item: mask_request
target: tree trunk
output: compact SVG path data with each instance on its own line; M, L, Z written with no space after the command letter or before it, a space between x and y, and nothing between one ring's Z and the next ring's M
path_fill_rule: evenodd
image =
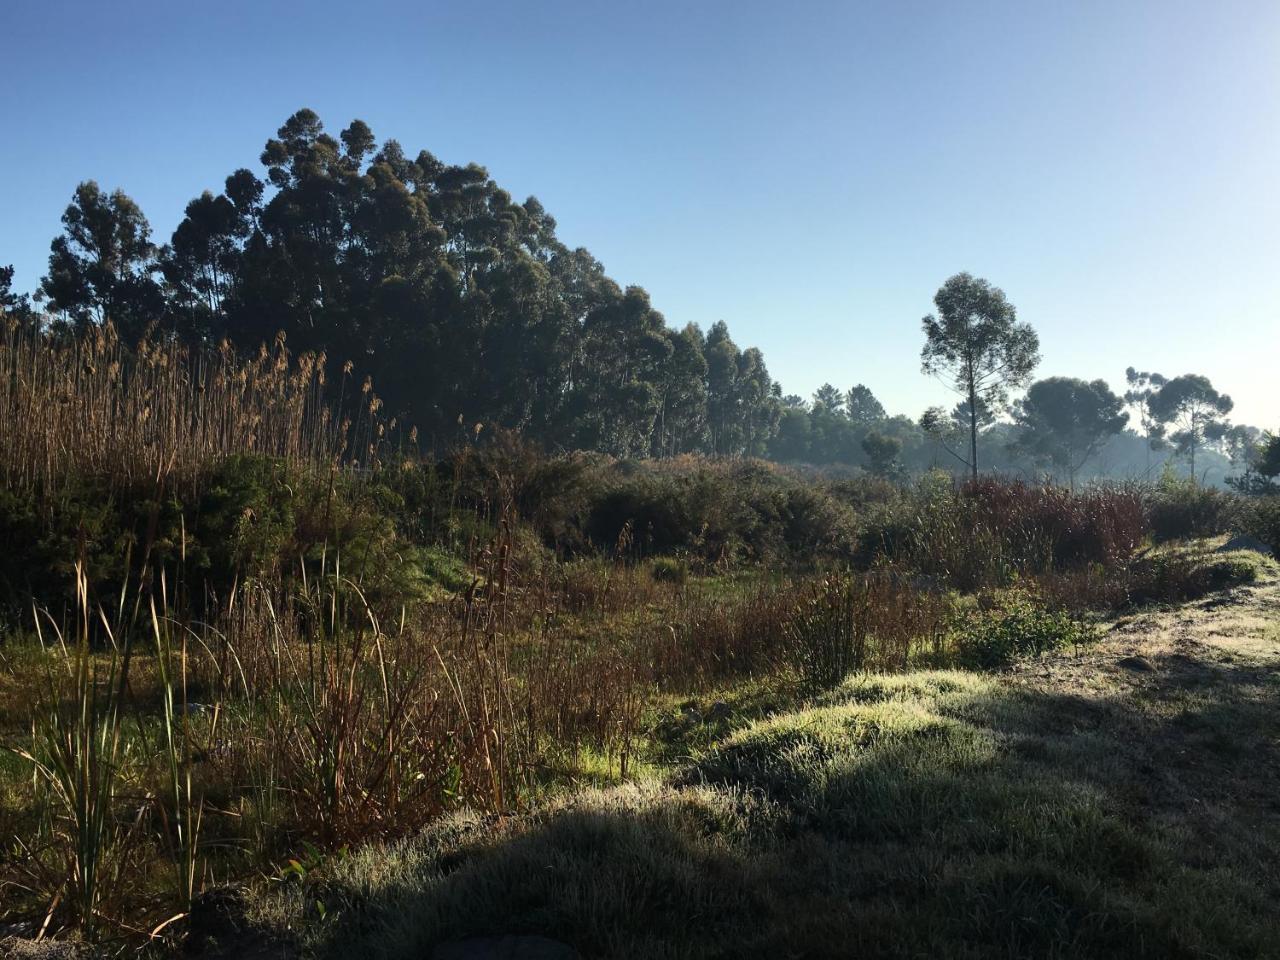
M970 419L971 435L971 457L970 462L972 479L976 481L978 476L977 443L977 413L976 404L977 400L976 393L976 387L971 376L969 386Z

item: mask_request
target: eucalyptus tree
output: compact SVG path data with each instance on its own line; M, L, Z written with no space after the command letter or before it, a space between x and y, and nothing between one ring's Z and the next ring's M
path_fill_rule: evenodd
M706 389L710 452L721 455L733 454L739 448L741 439L741 421L738 356L740 352L731 337L726 323L718 320L709 330L704 341L704 355L707 367Z
M663 368L659 383L660 399L658 424L654 434L653 455L660 456L704 450L707 439L707 392L706 388L707 362L703 353L701 333L695 325L690 324L680 331L668 330L664 332L671 348L669 357Z
M159 266L166 285L169 310L177 328L192 340L218 339L227 333L226 312L241 273L243 248L254 230L262 188L262 183L247 170L227 178L227 189L217 195L207 190L187 205L184 217L173 233L171 242L159 252ZM239 174L247 174L250 181L245 181ZM239 198L239 203L232 199L233 194Z
M1150 402L1155 393L1167 382L1167 378L1158 372L1140 371L1131 366L1126 369L1126 382L1128 387L1123 398L1126 406L1137 416L1146 449L1146 473L1151 474L1151 452L1164 446L1163 427L1152 412Z
M26 326L36 322L37 318L31 307L28 295L15 293L12 286L15 271L12 265L0 267L0 319Z
M921 321L926 340L921 355L923 372L936 376L958 393L969 406L969 456L967 462L973 477L977 478L979 415L982 407L997 413L1007 404L1009 390L1025 385L1039 360L1039 339L1030 325L1017 320L1016 311L1002 290L967 273L958 273L947 280L934 297L937 313L928 315Z
M596 449L622 456L642 456L650 451L661 408L662 369L673 351L661 314L654 310L644 289L632 286L591 312L587 317L583 333L584 371L576 383L572 407L575 428L574 447Z
M809 412L802 399L796 396L782 398L778 431L770 441L768 450L770 458L782 462L812 462L812 424Z
M762 454L778 429L783 403L759 350L738 348L722 322L707 331L670 329L640 288L621 289L586 249L570 249L557 238L555 220L534 197L518 203L477 164L449 165L424 149L413 155L394 140L379 141L367 123L357 119L333 137L313 110L303 109L288 117L260 151L261 172L241 169L191 201L167 245L156 252L140 210L122 193L105 195L91 181L81 185L64 219L65 235L56 239L42 293L64 324L79 327L111 318L127 337L138 336L151 321L197 344L228 340L243 351L254 351L283 332L291 349L322 353L334 376L372 377L391 414L408 414L426 438L451 436L459 422L509 426L550 445L593 447L632 456L700 450L729 455Z
M39 289L49 308L68 328L79 329L111 321L124 337L133 338L159 319L164 309L163 293L153 275L157 269L149 224L138 205L120 189L105 194L94 180L80 182L62 217L64 232L52 241L47 273Z
M1232 467L1250 467L1254 461L1264 439L1263 431L1251 425L1243 424L1234 424L1225 430L1219 442L1221 451L1230 460Z
M1013 446L1019 452L1066 475L1073 489L1078 470L1112 437L1122 431L1129 416L1123 411L1124 401L1101 379L1090 381L1065 377L1051 377L1034 382L1014 407L1014 420L1017 432Z
M1232 398L1218 392L1206 376L1195 374L1185 374L1168 380L1155 391L1148 402L1155 421L1167 431L1169 439L1178 453L1188 459L1190 475L1194 478L1197 451L1208 443L1220 441L1228 429L1226 418L1234 406Z
M954 411L948 412L944 407L935 405L928 408L921 414L917 424L921 433L931 441L934 449L933 465L938 466L937 452L941 451L946 453L954 460L968 469L971 463L959 452L959 448L967 438L968 424L959 422Z

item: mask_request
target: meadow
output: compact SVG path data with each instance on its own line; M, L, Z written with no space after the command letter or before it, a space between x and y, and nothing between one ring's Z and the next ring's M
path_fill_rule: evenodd
M1260 956L1273 943L1279 826L1245 770L1250 755L1274 761L1275 565L1256 552L1217 550L1234 533L1280 548L1280 504L1178 480L1067 487L988 477L962 481L939 469L905 481L692 454L651 461L539 450L512 433L480 429L445 448L421 448L415 433L385 416L370 383L278 344L249 358L155 343L125 350L106 327L52 344L13 327L0 342L0 419L22 428L0 431L0 882L3 932L106 952L323 955L420 956L444 941L481 934L542 933L599 957L791 955L1112 956ZM1209 618L1216 604L1238 604L1258 621L1231 627L1259 649L1211 666L1191 690L1170 666L1130 701L1132 675L1095 659L1136 628L1156 639L1186 610ZM1216 779L1197 771L1171 786L1160 746L1190 721L1225 766ZM1188 813L1191 789L1217 812L1210 844Z

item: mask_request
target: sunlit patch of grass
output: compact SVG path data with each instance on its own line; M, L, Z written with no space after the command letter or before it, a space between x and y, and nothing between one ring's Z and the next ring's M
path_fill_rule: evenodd
M410 843L352 857L305 884L259 903L260 914L302 930L322 957L358 948L393 958L422 956L443 939L516 931L539 933L569 942L589 957L633 958L694 957L773 955L784 949L808 956L1093 956L1097 957L1252 956L1265 951L1280 929L1268 908L1267 867L1250 854L1246 837L1220 833L1225 849L1196 841L1188 821L1143 812L1151 801L1142 768L1154 746L1128 742L1127 716L1118 705L1018 688L994 677L952 671L851 678L807 707L769 711L762 699L673 702L668 720L720 703L718 736L702 730L702 721L676 727L671 742L705 746L664 785L654 782L567 795L497 827L455 822ZM1224 717L1203 716L1208 728L1220 730L1236 708L1221 704ZM1265 843L1277 839L1272 824L1254 835ZM327 919L320 922L311 901L322 897ZM1244 730L1266 735L1262 716Z

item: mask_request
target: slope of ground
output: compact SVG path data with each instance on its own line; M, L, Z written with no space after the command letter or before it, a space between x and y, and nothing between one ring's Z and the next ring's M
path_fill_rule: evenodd
M659 779L566 797L531 817L496 823L462 816L410 844L368 850L316 867L312 876L254 903L256 922L305 951L334 956L429 957L438 944L462 937L519 933L555 937L591 958L797 957L1280 957L1280 587L1277 566L1267 561L1256 583L1179 609L1138 613L1110 625L1103 641L1085 650L1023 663L1003 677L944 671L855 679L799 709L741 723Z

